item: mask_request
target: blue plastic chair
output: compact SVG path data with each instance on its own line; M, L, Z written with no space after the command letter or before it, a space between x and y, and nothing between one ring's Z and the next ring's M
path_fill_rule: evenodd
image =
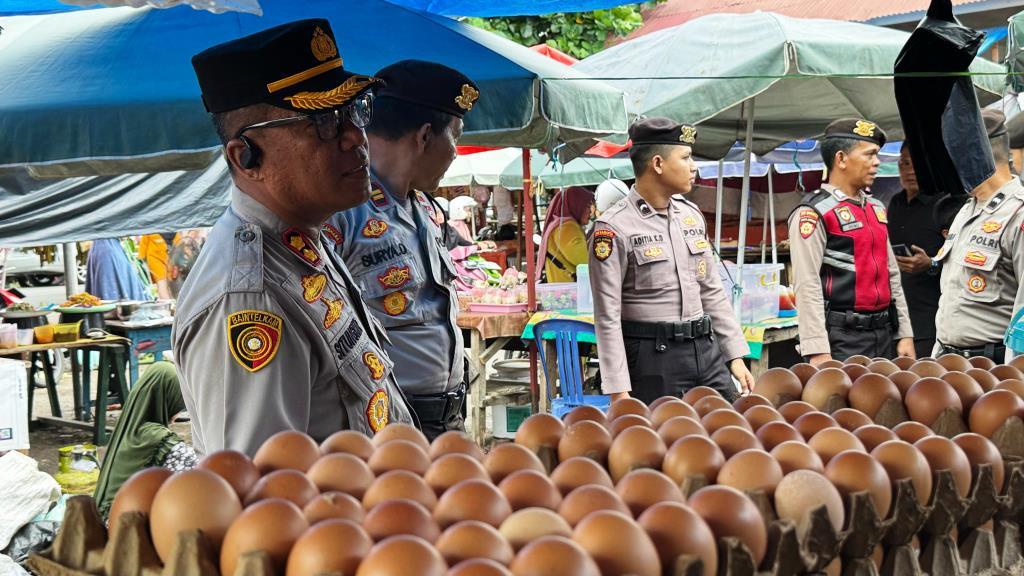
M588 323L570 319L548 319L540 322L533 327L534 338L547 383L547 392L552 414L560 418L575 407L583 405L592 405L606 412L610 402L610 397L606 395L588 395L583 393L583 376L581 367L578 336L582 333L594 334L594 326ZM543 335L554 333L561 397L552 398L552 390L554 386L552 375L548 373L543 343Z

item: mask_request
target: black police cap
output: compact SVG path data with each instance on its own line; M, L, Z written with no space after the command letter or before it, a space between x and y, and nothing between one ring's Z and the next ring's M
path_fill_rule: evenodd
M681 145L692 146L696 143L697 129L692 125L678 123L670 119L662 117L652 117L648 118L640 118L629 127L629 137L634 145Z
M846 118L835 120L826 127L824 135L824 139L835 138L843 138L860 140L876 144L881 147L886 143L886 134L882 129L873 122L867 120L856 118Z
M345 71L330 24L324 19L307 19L281 25L241 38L214 46L194 56L192 62L201 88L204 105L210 113L220 113L262 103L306 113L338 108L380 83L376 78Z
M480 95L479 88L472 80L453 68L437 63L418 60L403 60L390 65L377 72L376 76L383 82L383 86L376 92L379 98L391 98L419 105L450 114L460 118L472 110Z

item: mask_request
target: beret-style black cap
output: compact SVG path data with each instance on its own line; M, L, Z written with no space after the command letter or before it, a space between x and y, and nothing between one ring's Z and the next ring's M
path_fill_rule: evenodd
M638 118L629 128L629 137L634 145L681 145L692 146L696 143L697 128L688 124L682 124L663 117Z
M857 118L845 118L833 121L826 128L824 134L824 139L833 138L845 138L861 140L883 146L886 142L886 134L881 128L871 121Z
M453 68L437 63L418 60L403 60L390 65L377 72L376 76L382 80L385 85L376 92L379 98L392 98L416 104L453 115L461 118L473 108L479 97L479 88L472 80Z

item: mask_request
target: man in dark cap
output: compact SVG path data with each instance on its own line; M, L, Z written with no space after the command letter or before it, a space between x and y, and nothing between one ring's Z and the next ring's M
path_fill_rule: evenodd
M800 353L812 364L817 365L830 359L844 360L854 355L891 358L895 354L916 358L911 323L900 280L900 271L888 238L886 207L865 191L874 183L880 161L877 154L887 138L881 128L867 119L838 119L827 126L821 142L821 153L828 172L828 182L819 190L806 194L789 219L789 232L799 320Z
M710 386L731 401L738 394L733 375L746 393L755 383L742 358L750 351L718 274L703 215L697 206L682 196L692 191L697 172L692 152L698 129L663 118L643 118L630 127L630 155L637 181L627 196L600 214L588 241L595 322L603 391L614 399L631 395L647 403L663 396L678 397L695 386Z
M1003 338L1013 316L1024 304L1024 187L1010 170L1009 141L1003 113L986 109L982 113L996 172L970 193L970 198L958 213L951 226L945 243L936 256L936 260L942 263L941 285L942 291L936 321L937 343L934 355L953 353L968 357L985 356L1000 364L1008 360Z
M230 207L217 222L179 297L172 342L185 403L191 416L194 446L201 453L233 448L252 455L268 436L283 430L300 430L320 441L338 430L353 429L371 435L391 422L414 422L384 349L385 333L368 313L345 266L330 250L321 228L333 213L364 203L369 195L368 153L364 129L372 115L372 89L379 80L345 71L329 23L321 18L285 24L208 49L192 58L205 106L212 115L234 181Z
M457 70L432 62L408 60L389 65L376 74L384 83L375 100L375 117L368 129L370 155L371 193L369 202L337 214L329 221L338 237L333 249L344 259L359 284L374 316L386 328L390 342L386 349L396 364L396 376L429 440L448 430L463 430L465 409L464 352L461 331L457 325L458 302L453 282L455 270L445 244L443 229L434 221L437 208L430 195L456 156L456 143L463 131L463 116L473 109L479 96L479 87Z

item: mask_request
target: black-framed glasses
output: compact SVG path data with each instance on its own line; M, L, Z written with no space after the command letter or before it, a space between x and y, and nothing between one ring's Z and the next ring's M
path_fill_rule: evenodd
M241 137L245 132L256 129L277 127L303 121L312 121L321 140L326 141L337 139L341 133L343 123L347 120L351 121L356 127L363 129L369 125L372 119L373 101L373 96L372 92L366 92L342 107L320 113L282 118L258 123L243 127L236 133L235 138Z

